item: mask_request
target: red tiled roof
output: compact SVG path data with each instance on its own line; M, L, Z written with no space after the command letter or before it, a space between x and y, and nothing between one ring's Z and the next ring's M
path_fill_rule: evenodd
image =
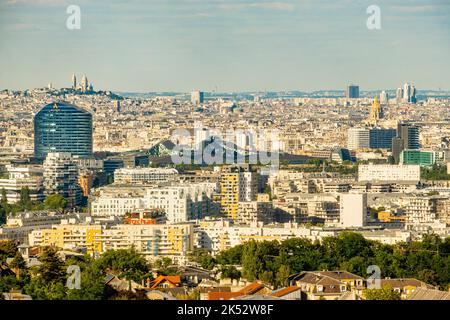
M254 282L235 292L209 292L208 295L208 299L211 300L228 300L232 298L239 297L239 296L252 295L264 288L264 285L258 282Z
M260 283L256 282L254 282L250 284L238 291L239 292L244 295L248 295L253 294L260 290L264 288L264 285Z
M178 286L181 282L181 280L180 276L167 276L159 275L156 279L151 282L150 281L149 287L152 289L156 288L160 284L164 281L167 281L174 286Z
M270 294L272 296L277 297L281 297L296 291L301 289L300 287L296 286L291 286L284 288Z

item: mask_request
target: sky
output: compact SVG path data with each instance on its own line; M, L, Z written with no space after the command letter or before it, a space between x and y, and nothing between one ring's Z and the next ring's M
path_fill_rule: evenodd
M350 83L360 84L361 90L394 89L406 82L414 83L418 89L437 89L450 90L450 0L160 0L95 0L0 0L0 89L20 90L45 86L51 82L55 88L70 87L73 72L80 78L85 73L96 90L136 92L168 91L185 92L196 90L227 92L236 91L296 90L305 91L343 89ZM66 10L69 5L79 5L81 12L81 30L71 30L66 27L67 14ZM366 23L370 15L366 11L370 5L378 5L381 11L381 30L368 30Z

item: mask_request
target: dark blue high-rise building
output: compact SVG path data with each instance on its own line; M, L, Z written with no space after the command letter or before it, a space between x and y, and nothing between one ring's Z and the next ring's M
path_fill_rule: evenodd
M355 85L350 85L347 87L346 94L346 98L350 98L354 99L355 98L359 98L359 86Z
M400 155L403 150L415 150L420 149L419 132L419 128L420 127L405 123L398 123L397 136L392 141L392 155L396 163L399 163L400 159Z
M92 157L93 149L93 129L92 114L74 105L58 102L45 105L35 116L34 121L34 150L36 158L43 159L51 152L67 152L82 157Z
M373 149L391 149L392 145L392 139L397 136L397 131L398 130L394 129L372 128L374 129L370 129L369 136L370 142L369 140L370 148Z

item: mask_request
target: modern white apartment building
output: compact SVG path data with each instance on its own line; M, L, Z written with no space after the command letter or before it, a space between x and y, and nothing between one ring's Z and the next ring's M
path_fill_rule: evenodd
M43 190L43 168L40 166L21 166L7 165L6 168L8 175L8 179L0 179L0 190L5 189L7 197L8 203L15 203L19 201L22 188L28 188L31 201L42 201L44 197Z
M371 230L366 231L358 231L365 239L374 241L378 241L384 244L392 245L401 242L409 242L412 240L411 236L411 232L404 230L377 230L375 231Z
M216 192L217 184L204 182L205 183L178 184L147 187L131 188L121 188L103 189L106 191L99 191L97 195L93 197L91 205L91 211L93 216L122 216L126 213L138 209L160 209L164 211L168 222L185 222L192 219L197 219L209 214L212 207L211 204L212 195Z
M166 213L167 221L172 223L185 222L194 219L199 219L208 214L211 207L212 196L216 191L217 185L214 183L195 183L187 185L185 184L171 186L148 189L144 201L147 208L156 208L161 209Z
M38 211L34 212L19 213L14 217L8 218L6 224L0 230L0 240L10 240L17 241L22 244L28 244L28 234L33 231L48 228L55 224L59 224L64 219L75 219L77 215L71 214L67 214L63 215L50 213L46 211Z
M273 222L273 206L271 202L248 201L248 202L238 202L238 208L237 223L246 224L248 225L254 223L258 222L269 223Z
M194 246L194 234L193 232L194 228L193 224L166 224L144 225L127 225L123 224L115 226L110 229L103 230L102 234L96 236L96 242L101 243L102 252L113 249L113 250L130 248L133 246L136 250L144 255L147 259L151 260L164 257L170 257L174 263L182 263L186 256L187 252L192 251Z
M78 168L70 153L48 153L43 165L44 169L44 181L43 183L46 195L57 194L64 196L67 201L69 207L73 207L79 204L81 200L81 189L78 182Z
M331 194L312 194L292 193L290 194L286 194L283 202L276 202L276 205L280 210L291 214L292 221L300 223L305 223L312 220L319 219L328 224L335 224L339 222L339 203L337 197Z
M134 184L143 183L141 184L150 183L162 183L166 182L173 181L178 173L177 169L169 168L123 168L117 169L114 173L114 182L118 184Z
M437 196L414 196L403 199L405 200L405 211L408 223L418 224L433 223L438 217L438 209L441 205L447 199Z
M370 148L370 130L367 128L350 128L348 131L348 138L347 147L349 150L353 150L366 149Z
M228 220L218 220L208 221L204 220L197 223L195 230L195 247L208 250L215 254L222 251L251 240L260 241L282 241L290 238L299 237L303 237L312 240L320 240L324 237L337 235L337 231L332 230L330 231L309 229L301 227L295 224L288 224L277 226L265 226L255 223L249 226L240 226L231 224Z
M340 223L343 228L363 227L366 225L367 215L367 194L363 193L351 193L347 194L340 194Z
M78 224L74 223L63 223L54 225L50 228L35 230L29 233L29 246L52 246L64 249L73 250L79 248L86 248L88 253L101 253L102 249L101 244L95 236L102 233L103 226L98 224L88 224L82 223Z
M133 247L140 253L150 260L165 257L170 257L175 263L182 263L186 257L186 253L193 250L194 228L193 224L166 224L144 225L120 224L109 228L96 224L72 224L67 223L63 224L55 225L49 228L31 231L29 237L29 242L31 246L54 246L65 249L85 248L89 254L101 254L109 250L128 249Z
M104 195L97 197L92 201L91 206L91 212L93 216L122 216L129 212L131 212L136 209L146 208L145 206L143 198L132 194L123 194L118 193L117 195Z
M383 181L393 181L391 182L407 181L411 182L420 181L420 165L381 165L370 164L366 165L358 165L358 182Z

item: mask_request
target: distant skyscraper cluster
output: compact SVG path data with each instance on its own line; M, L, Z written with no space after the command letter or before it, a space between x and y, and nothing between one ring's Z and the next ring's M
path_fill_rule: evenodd
M203 104L204 102L204 92L196 90L191 92L191 100L192 104L196 105Z
M386 91L382 91L380 95L380 104L384 105L388 105L389 101L389 96L387 92Z
M351 99L355 99L359 98L360 94L359 93L359 86L355 85L352 84L347 87L346 96L346 98Z
M417 91L415 87L408 83L405 83L403 87L404 88L398 88L396 92L396 97L397 103L405 102L406 103L416 103L417 99L416 95Z
M84 74L83 76L80 83L78 85L77 82L77 78L75 74L73 74L72 77L72 89L80 91L84 93L93 92L93 87L92 83L89 82L87 77Z

